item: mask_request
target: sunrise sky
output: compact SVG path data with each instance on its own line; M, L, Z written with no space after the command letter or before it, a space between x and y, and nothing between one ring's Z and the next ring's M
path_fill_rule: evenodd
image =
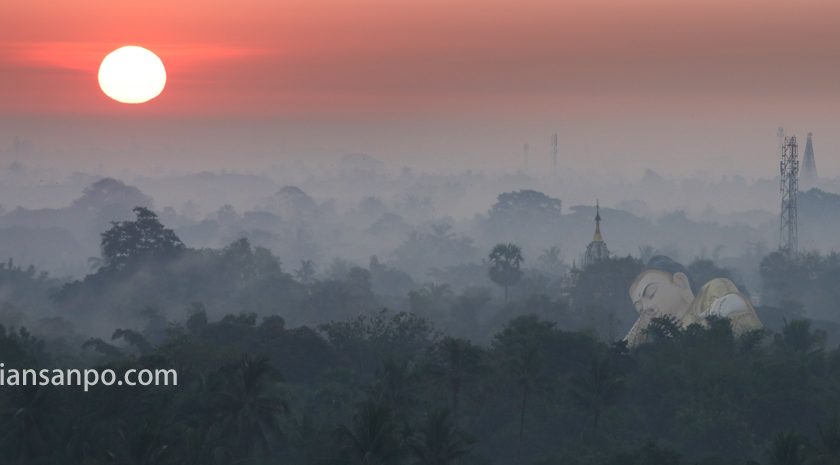
M577 153L584 168L608 162L641 171L648 166L682 173L709 168L772 176L775 163L750 171L774 150L776 126L784 125L804 139L806 131L814 131L819 165L824 174L840 174L834 155L840 148L840 27L840 3L833 0L525 0L516 2L491 0L149 0L143 1L31 0L4 2L0 18L0 156L5 160L23 157L12 145L15 137L32 143L32 160L151 168L169 165L183 170L201 161L204 168L236 166L244 160L254 166L286 156L328 156L357 150L402 163L452 160L452 166L516 167L522 143L529 142L540 154L554 130L561 134L568 164ZM168 71L167 87L158 99L139 106L125 106L104 97L95 80L99 63L109 51L126 44L142 45L160 55ZM118 155L130 142L145 148L146 160ZM173 162L171 151L183 155Z

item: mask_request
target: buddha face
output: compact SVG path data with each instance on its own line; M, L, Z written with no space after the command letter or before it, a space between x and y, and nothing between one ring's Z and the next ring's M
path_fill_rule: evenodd
M694 298L687 276L680 272L673 274L657 270L646 270L640 274L630 288L629 295L641 317L650 318L665 316L672 316L678 319L682 318Z

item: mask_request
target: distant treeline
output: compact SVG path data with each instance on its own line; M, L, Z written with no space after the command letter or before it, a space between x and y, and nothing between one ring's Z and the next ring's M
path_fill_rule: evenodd
M752 459L765 464L837 463L840 458L840 432L836 411L840 397L840 351L824 349L824 336L805 320L789 321L779 334L756 332L734 338L727 320L711 321L708 329L696 325L682 330L666 319L651 327L651 342L629 352L623 343L606 344L587 333L566 331L533 315L513 318L486 345L446 336L415 315L385 311L318 326L289 328L279 316L259 320L254 314L230 315L212 322L198 305L183 323L170 325L157 334L127 330L115 332L115 340L88 340L92 352L85 360L47 351L43 343L21 329L0 331L0 344L7 369L84 365L94 358L94 366L122 371L132 368L176 368L181 382L177 387L97 387L86 393L79 388L5 386L0 392L0 454L14 464L330 464L681 464L743 464Z
M179 386L70 388L5 386L0 391L0 456L15 464L364 464L368 465L459 464L608 465L711 464L840 464L840 350L833 348L838 332L830 322L803 319L803 315L831 315L836 307L837 256L767 254L760 262L761 288L747 289L736 274L707 259L695 260L686 267L697 283L724 276L765 304L757 308L768 330L734 336L727 319L682 329L669 319L654 320L648 343L630 351L620 339L636 316L626 290L643 266L635 257L612 258L581 269L562 266L555 250L546 250L534 269L520 268L522 258L517 244L501 244L487 252L487 261L443 272L438 276L484 276L488 284L467 285L458 293L444 280L417 286L401 271L371 258L368 268L337 261L320 274L309 261L288 273L273 253L242 238L221 249L191 249L149 209L138 207L132 220L114 222L101 236L101 255L86 278L63 284L42 273L7 262L1 265L0 352L5 368L175 368L179 374ZM446 227L434 232L435 241L452 239Z

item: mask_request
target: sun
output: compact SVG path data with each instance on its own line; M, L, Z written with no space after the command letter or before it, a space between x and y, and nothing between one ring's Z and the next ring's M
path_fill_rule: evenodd
M156 97L163 91L166 81L166 71L160 58L149 50L138 46L123 46L109 53L103 60L99 68L98 81L101 89L109 97L121 103L134 104L144 103Z

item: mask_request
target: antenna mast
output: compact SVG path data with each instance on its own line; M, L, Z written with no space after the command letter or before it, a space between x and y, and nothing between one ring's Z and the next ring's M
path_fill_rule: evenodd
M780 244L779 249L791 257L796 256L798 249L798 227L797 204L798 180L800 163L798 156L798 147L795 135L784 139L780 163L780 185L781 201L780 224Z

